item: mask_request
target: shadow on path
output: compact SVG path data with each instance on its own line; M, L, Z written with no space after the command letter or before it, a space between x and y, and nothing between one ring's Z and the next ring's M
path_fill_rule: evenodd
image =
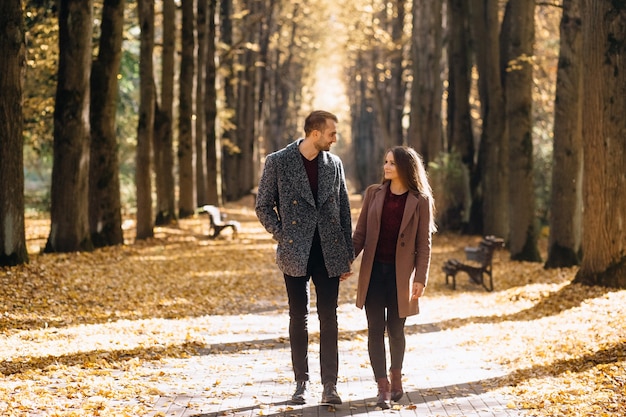
M469 324L488 324L499 323L509 321L530 321L552 316L577 307L587 300L597 298L609 293L621 290L612 288L596 286L586 286L579 284L568 284L557 291L549 293L541 298L536 304L529 308L515 313L506 315L476 316L461 318L455 318L446 320L436 323L436 326L443 330L459 328ZM414 331L411 326L407 326L407 332L419 333L419 331Z

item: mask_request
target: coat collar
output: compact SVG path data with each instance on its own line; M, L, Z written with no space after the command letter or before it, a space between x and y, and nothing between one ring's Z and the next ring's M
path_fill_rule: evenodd
M287 147L290 163L299 168L293 174L292 180L295 182L297 191L299 190L304 199L310 204L315 207L316 205L310 185L302 159L302 156L299 150L299 145L305 139L299 138ZM318 202L320 206L333 192L332 185L334 178L334 172L330 156L327 151L321 151L318 156Z
M406 202L400 227L400 231L404 230L407 226L412 216L416 211L419 200L419 196L413 192L409 191ZM378 186L376 190L373 202L373 207L376 214L376 218L381 219L385 196L389 187L390 182L386 182Z

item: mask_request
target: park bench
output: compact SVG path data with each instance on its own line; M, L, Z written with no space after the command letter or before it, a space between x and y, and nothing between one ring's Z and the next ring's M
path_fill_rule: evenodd
M452 290L456 289L456 274L462 271L469 275L470 280L475 283L483 286L489 292L493 290L493 286L492 263L494 251L499 248L504 247L504 240L494 236L485 236L481 241L477 247L465 247L466 259L472 263L464 263L454 258L446 260L442 268L446 275L445 280L446 285L449 285L449 278L451 278Z
M235 235L239 232L240 223L234 220L228 221L224 221L225 216L221 213L219 207L212 205L205 205L200 208L199 212L208 214L210 224L209 235L211 238L215 238L219 236L222 231L227 228L231 227L234 235Z

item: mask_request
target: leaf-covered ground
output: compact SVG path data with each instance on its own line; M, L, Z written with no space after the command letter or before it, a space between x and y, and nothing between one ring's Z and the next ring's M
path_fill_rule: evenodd
M126 224L127 245L83 253L37 255L47 239L49 221L33 219L27 220L27 237L32 260L28 265L0 270L0 415L18 416L39 415L143 415L159 393L154 384L161 376L157 365L148 373L144 364L157 363L165 358L192 358L200 351L209 348L203 340L230 332L228 325L220 326L220 316L285 311L286 301L282 278L274 263L274 243L256 220L250 200L225 207L229 219L241 221L241 229L235 237L227 230L220 239L207 239L208 223L206 217L189 218L169 227L157 227L154 239L133 243L132 221ZM541 264L511 262L505 249L496 253L494 262L495 292L488 293L460 273L455 292L445 285L441 266L448 257L463 258L463 247L476 244L481 238L441 234L435 236L430 282L426 292L430 320L460 344L480 346L491 360L508 370L506 376L483 382L489 389L509 394L514 400L509 407L525 409L530 416L625 416L626 408L626 291L570 284L576 269L544 270ZM354 303L355 276L341 285L340 304ZM358 215L358 203L355 199L354 216Z

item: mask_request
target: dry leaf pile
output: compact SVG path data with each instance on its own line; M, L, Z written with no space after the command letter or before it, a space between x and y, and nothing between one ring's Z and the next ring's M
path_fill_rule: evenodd
M227 230L220 239L207 239L208 219L201 217L183 220L173 226L156 228L155 238L142 242L132 242L132 224L126 231L129 244L85 253L35 255L47 239L47 220L27 220L27 238L32 256L28 265L0 270L0 415L117 416L146 415L160 395L158 380L168 377L158 365L164 358L192 362L199 352L214 349L222 334L255 333L258 329L238 328L236 315L285 311L286 300L282 278L274 263L275 244L258 223L250 204L237 204L223 210L232 219L240 221L241 229L235 237ZM493 361L507 370L506 376L483 381L484 388L512 395L509 407L525 410L529 416L626 416L626 291L570 284L576 269L544 270L541 264L511 262L505 250L496 252L494 263L495 291L489 294L459 273L456 292L445 286L441 266L448 257L463 258L463 246L476 244L480 238L436 234L429 286L426 293L431 310L429 319L459 345L478 347ZM353 304L356 278L342 284L340 303ZM207 396L219 388L218 378L206 385Z

